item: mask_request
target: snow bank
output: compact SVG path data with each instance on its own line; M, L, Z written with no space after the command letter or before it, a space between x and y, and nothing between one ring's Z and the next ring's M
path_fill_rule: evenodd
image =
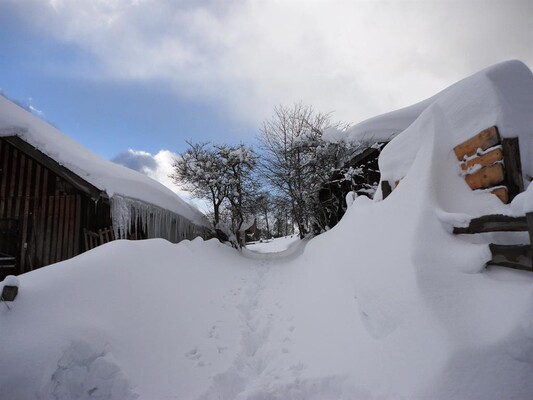
M110 198L117 194L157 206L183 216L195 224L208 226L208 223L203 215L195 208L184 201L169 189L158 182L138 172L99 157L44 121L0 95L0 136L18 136L48 156L67 168L107 194Z
M442 146L447 146L450 152L457 144L461 143L487 128L496 125L502 138L519 137L523 172L533 177L533 151L531 143L533 135L533 76L529 68L519 61L512 61L495 65L459 82L432 98L429 104L415 121L385 147L380 158L380 170L384 179L393 182L404 177L407 173L423 142L425 136L438 135ZM430 126L436 124L435 113L442 113L437 126Z
M532 399L533 391L533 273L496 267L484 268L490 254L487 244L493 237L452 235L450 225L482 210L510 209L493 195L476 195L465 186L449 144L470 126L474 131L487 122L500 121L503 133L520 127L521 110L529 110L529 100L518 109L506 94L505 80L513 86L515 76L531 79L519 63L509 63L481 73L494 79L490 80L476 76L464 82L466 91L474 80L488 97L485 104L498 104L487 114L452 113L450 107L465 107L477 112L477 98L460 92L427 108L409 129L421 140L405 167L403 181L385 201L373 201L363 196L356 198L343 219L333 229L309 241L294 243L283 253L238 252L215 241L184 241L176 246L161 240L135 242L115 241L73 259L20 276L21 292L9 309L0 304L0 386L4 397L12 399L121 398L218 400L365 399Z

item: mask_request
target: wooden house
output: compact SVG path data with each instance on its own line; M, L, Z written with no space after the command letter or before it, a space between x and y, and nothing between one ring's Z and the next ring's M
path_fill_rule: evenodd
M159 183L139 173L100 158L32 114L0 96L0 280L6 276L19 274L73 257L91 248L116 238L140 239L145 238L164 238L173 242L207 235L209 230L207 221L202 214Z

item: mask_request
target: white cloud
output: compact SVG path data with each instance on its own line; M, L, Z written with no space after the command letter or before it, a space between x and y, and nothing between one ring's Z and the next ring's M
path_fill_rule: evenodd
M123 165L129 168L142 173L153 179L158 181L182 197L188 199L188 193L180 188L180 186L175 184L170 176L173 170L172 165L173 161L178 155L168 150L160 150L156 155L143 151L130 149L125 152L119 154L112 159L113 162Z
M209 213L209 205L203 200L192 198L189 193L181 188L180 185L175 184L172 178L170 177L173 172L173 161L180 156L168 150L161 150L154 155L146 151L129 149L128 150L115 156L111 161L142 173L166 186L183 199L197 207L202 213Z
M533 1L519 0L335 1L259 1L249 0L221 2L207 1L100 0L90 1L42 0L34 2L20 2L21 14L44 32L80 47L94 56L94 65L79 65L79 72L93 78L162 81L172 86L179 95L216 103L237 119L256 125L271 113L274 106L302 100L325 112L336 111L336 118L355 123L367 117L421 100L459 79L488 65L512 58L519 58L531 66L533 62Z

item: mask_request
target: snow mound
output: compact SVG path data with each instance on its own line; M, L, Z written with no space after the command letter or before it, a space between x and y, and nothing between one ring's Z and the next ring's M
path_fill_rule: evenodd
M460 175L451 146L472 130L474 135L487 124L500 123L502 134L520 134L521 146L532 101L520 87L530 88L531 74L521 63L513 62L492 67L466 80L423 111L419 118L388 146L399 149L414 136L420 139L401 165L395 152L383 153L384 174L391 179L400 168L403 181L385 201L373 201L363 196L355 198L343 219L333 229L309 241L295 243L281 253L239 252L215 241L184 241L176 245L160 240L132 242L117 240L64 262L19 276L22 290L9 309L0 303L0 384L2 395L10 399L52 398L69 394L97 397L96 386L106 398L210 400L279 399L488 399L533 399L533 273L484 265L491 256L487 243L504 237L452 235L450 225L464 221L479 212L511 211L513 205L504 205L493 195L472 193ZM528 199L523 194L520 206Z

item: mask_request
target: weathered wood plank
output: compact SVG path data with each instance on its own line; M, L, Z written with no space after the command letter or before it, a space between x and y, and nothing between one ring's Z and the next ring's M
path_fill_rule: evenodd
M461 169L465 172L476 165L480 165L481 167L485 167L493 164L496 162L503 160L503 152L501 148L497 148L490 151L478 157L473 158L465 162L461 162Z
M471 189L482 189L487 188L498 185L504 181L505 175L504 169L502 165L498 163L481 169L474 174L466 175L465 178L466 183L470 186Z
M2 180L0 188L0 217L8 217L4 212L5 208L6 190L7 186L8 174L7 176L9 158L10 146L6 145L4 148L2 168Z
M478 149L485 150L491 147L495 146L500 143L500 136L498 130L496 126L493 126L487 129L486 129L464 142L458 145L454 148L454 152L458 160L461 161L466 157L470 157L476 154Z
M509 197L508 191L506 187L499 187L491 191L491 193L497 196L504 204L508 204L510 200Z
M48 196L48 211L46 217L46 233L44 237L44 242L43 251L44 255L43 259L44 259L43 265L47 265L51 263L52 257L52 236L54 221L54 207L55 203L54 200L54 196Z
M382 181L381 183L381 187L383 200L385 199L391 194L392 190L390 183L387 181Z
M46 226L47 222L48 208L47 206L48 202L48 170L45 168L42 169L41 203L40 212L41 212L38 233L38 237L40 238L37 242L37 257L39 261L39 266L46 265L44 262L44 249Z
M29 223L30 205L31 184L32 170L32 161L29 157L27 161L26 175L25 186L23 195L24 199L24 205L22 213L22 225L21 258L20 257L21 263L22 271L32 271L32 266L31 261L28 256L28 242L30 238L30 227Z
M493 215L487 215L477 218L471 220L468 227L454 227L453 232L455 234L473 234L491 232L501 232L524 231L528 231L528 224L525 216L521 217L515 217L504 215L497 214Z
M7 203L6 217L9 218L13 217L12 212L12 205L13 199L15 192L15 180L16 182L15 175L18 168L18 152L14 149L12 156L12 173L10 177L9 192L8 196Z
M502 148L505 166L505 180L509 193L509 200L512 201L514 197L524 191L519 144L519 138L507 138L502 140Z
M533 271L532 258L532 251L530 245L501 245L490 243L489 247L492 254L492 258L486 265L497 265L517 269L529 271Z
M63 247L64 223L65 213L65 196L57 196L59 199L59 212L57 232L57 237L56 258L56 262L63 261L63 255L62 251Z
M52 196L52 200L54 203L54 207L51 238L50 255L50 263L55 263L57 260L57 250L59 226L60 201L59 196Z
M78 195L76 195L75 206L76 207L75 211L75 215L74 238L74 255L77 255L81 253L80 248L80 240L81 218L81 207L82 203L81 201L81 197L78 193Z
M22 203L23 191L25 184L24 178L25 176L25 170L27 158L22 152L20 155L19 175L17 183L17 195L15 199L15 216L18 217L21 215L21 207Z

